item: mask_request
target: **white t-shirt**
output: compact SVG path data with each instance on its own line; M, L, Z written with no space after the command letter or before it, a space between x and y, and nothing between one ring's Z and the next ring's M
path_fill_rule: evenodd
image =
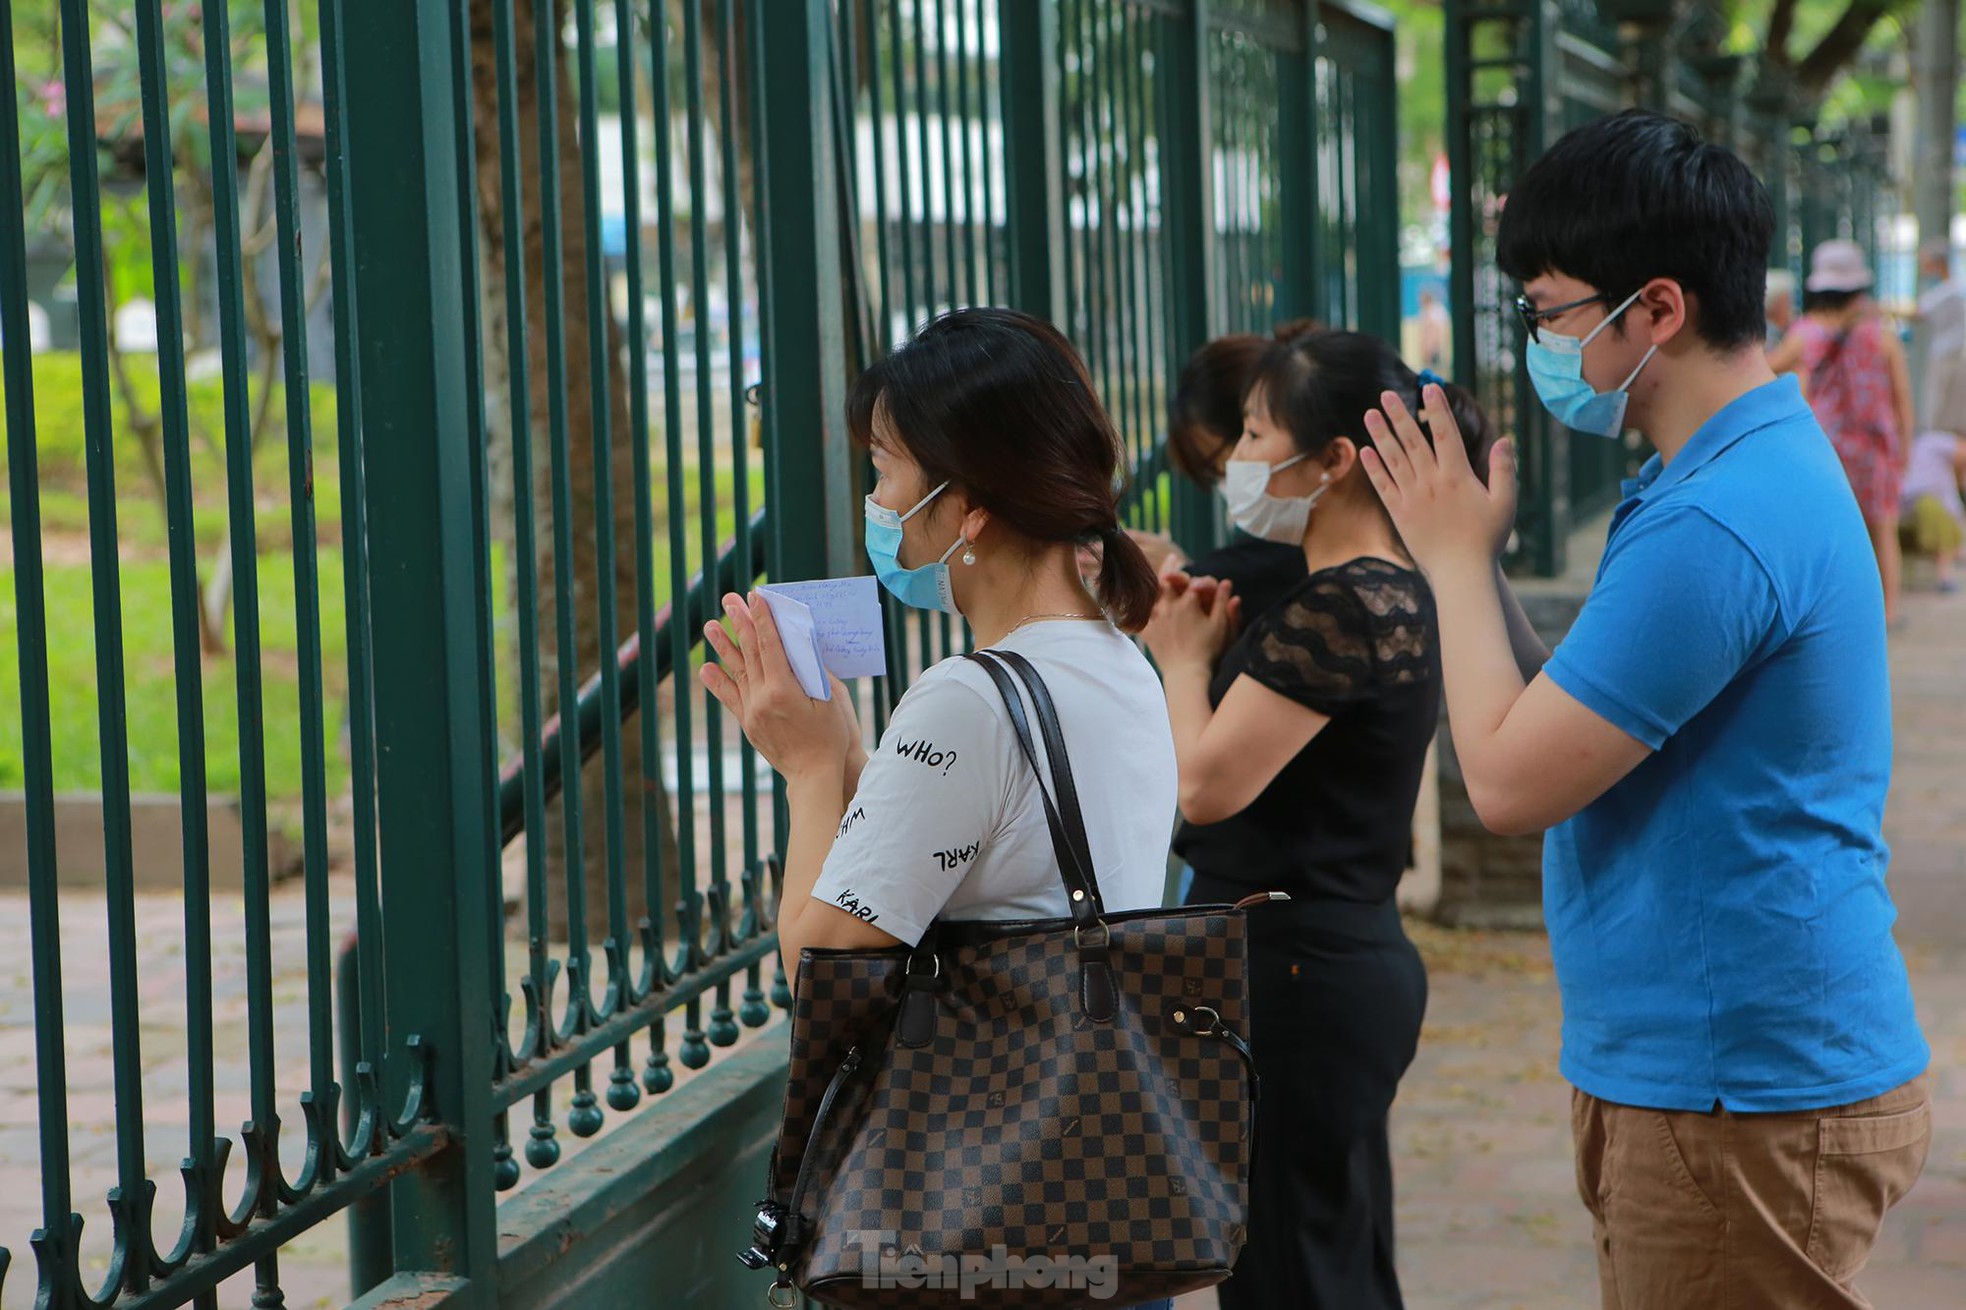
M991 920L1067 916L1069 907L1035 776L1016 738L999 692L985 670L958 656L932 667L905 693L864 771L813 893L912 946L933 920ZM1178 802L1176 764L1164 693L1152 667L1131 641L1105 622L1037 621L1015 631L997 646L1023 655L1039 671L1056 705L1104 905L1109 912L1157 906L1162 902L1168 850ZM1040 762L1050 768L1027 697L1026 708Z

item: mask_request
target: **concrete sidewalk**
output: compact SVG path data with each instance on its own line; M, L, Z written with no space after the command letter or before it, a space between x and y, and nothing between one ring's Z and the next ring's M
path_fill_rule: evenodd
M1599 1304L1589 1221L1577 1197L1569 1132L1569 1089L1556 1072L1560 1011L1545 938L1538 934L1457 933L1415 926L1412 932L1430 961L1431 999L1420 1054L1404 1083L1393 1121L1402 1281L1409 1310L1586 1310ZM1936 1137L1925 1173L1914 1191L1891 1213L1860 1286L1880 1310L1955 1310L1966 1305L1966 596L1945 598L1922 592L1907 596L1908 629L1892 643L1897 749L1887 831L1894 853L1891 882L1919 1009L1934 1053ZM1213 1293L1181 1298L1176 1310L1214 1310Z

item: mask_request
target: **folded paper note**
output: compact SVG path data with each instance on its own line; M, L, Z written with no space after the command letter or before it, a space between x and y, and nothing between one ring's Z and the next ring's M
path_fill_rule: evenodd
M886 672L883 626L876 578L864 576L772 584L758 588L771 608L793 670L805 692L814 699L831 700L828 672L842 679L883 676Z

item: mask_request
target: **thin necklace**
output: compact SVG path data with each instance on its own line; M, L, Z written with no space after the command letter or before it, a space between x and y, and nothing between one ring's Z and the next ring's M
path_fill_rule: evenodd
M1102 613L1094 614L1072 613L1039 613L1028 615L1011 626L1004 634L1006 638L1026 624L1041 620L1078 620L1082 621L1103 620L1106 616Z

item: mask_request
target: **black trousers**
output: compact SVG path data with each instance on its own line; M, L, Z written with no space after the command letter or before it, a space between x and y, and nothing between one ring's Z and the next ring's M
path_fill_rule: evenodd
M1248 1239L1232 1277L1219 1287L1221 1310L1396 1310L1403 1305L1394 1262L1394 1208L1388 1118L1400 1079L1415 1055L1428 989L1423 962L1403 930L1395 904L1297 900L1250 911L1251 1043L1261 1083L1256 1118ZM1189 903L1231 903L1252 889L1198 875Z

